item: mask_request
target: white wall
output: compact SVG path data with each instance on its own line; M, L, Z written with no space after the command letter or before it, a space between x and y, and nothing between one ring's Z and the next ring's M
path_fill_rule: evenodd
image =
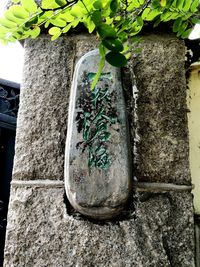
M193 190L194 198L194 202L195 212L199 214L200 214L200 64L195 65L191 66L191 74L189 79L188 102L188 109L189 107L190 111L188 114L189 137L190 151L190 166L192 179L192 183L195 185L195 189Z

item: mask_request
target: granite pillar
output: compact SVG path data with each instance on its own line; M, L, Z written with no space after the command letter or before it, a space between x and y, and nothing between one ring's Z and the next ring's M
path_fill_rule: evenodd
M78 59L84 54L97 46L97 39L84 35L62 37L52 43L45 35L36 40L26 40L25 45L25 54L24 77L20 102L16 142L16 150L8 218L4 267L57 267L76 266L83 267L87 266L152 267L194 267L194 229L192 196L190 192L165 191L147 192L137 192L130 204L132 211L114 220L101 222L87 219L72 211L65 197L64 182L64 152L67 127L68 102L74 66ZM137 178L139 182L173 183L181 185L190 185L190 178L188 158L188 136L186 110L186 85L184 65L185 48L183 43L173 36L165 35L148 35L143 38L141 54L132 59L132 67L135 77L133 84L136 91L135 126L136 124L135 142L132 146L135 157L133 167Z

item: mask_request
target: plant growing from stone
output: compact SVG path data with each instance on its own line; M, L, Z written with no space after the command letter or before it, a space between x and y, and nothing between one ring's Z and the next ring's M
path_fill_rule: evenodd
M167 23L178 37L183 38L187 38L191 32L196 23L200 23L199 0L68 0L44 0L40 1L28 0L12 0L12 4L9 9L5 11L4 17L0 18L0 39L3 43L12 42L29 38L36 38L46 29L50 35L52 41L57 39L61 35L66 34L72 29L78 27L81 23L85 26L90 34L96 34L99 41L99 50L100 56L99 69L92 84L92 88L94 88L101 74L105 61L116 67L122 67L126 65L128 60L133 53L137 53L141 50L136 46L140 41L139 34L143 28L149 25L156 27Z

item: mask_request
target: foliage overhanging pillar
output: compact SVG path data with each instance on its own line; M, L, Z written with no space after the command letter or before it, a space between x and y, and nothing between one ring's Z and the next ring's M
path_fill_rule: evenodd
M26 54L17 133L15 159L8 220L4 267L19 267L36 266L40 267L83 266L111 266L160 267L175 266L190 267L194 266L194 248L192 196L190 192L138 192L138 199L136 217L102 223L89 221L69 214L63 197L64 193L63 177L64 155L64 146L67 129L67 113L69 93L75 63L80 56L95 48L97 44L95 38L87 35L70 36L61 38L52 43L44 34L38 39L25 41ZM184 66L184 44L172 36L158 36L144 37L142 54L133 60L133 67L136 79L138 91L137 110L137 152L135 174L140 182L159 182L189 185L190 181L188 158L188 141L186 111L186 86Z

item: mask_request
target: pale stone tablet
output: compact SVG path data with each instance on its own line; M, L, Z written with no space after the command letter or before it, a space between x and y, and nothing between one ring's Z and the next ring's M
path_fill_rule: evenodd
M65 162L65 183L66 193L70 203L74 208L82 214L97 219L107 219L117 216L124 208L130 195L131 189L131 175L129 145L129 139L126 115L126 110L121 81L120 69L113 67L108 64L105 65L100 78L94 90L91 92L91 84L98 69L99 57L98 50L93 50L82 57L76 65L71 91L68 122L68 130L66 143Z

